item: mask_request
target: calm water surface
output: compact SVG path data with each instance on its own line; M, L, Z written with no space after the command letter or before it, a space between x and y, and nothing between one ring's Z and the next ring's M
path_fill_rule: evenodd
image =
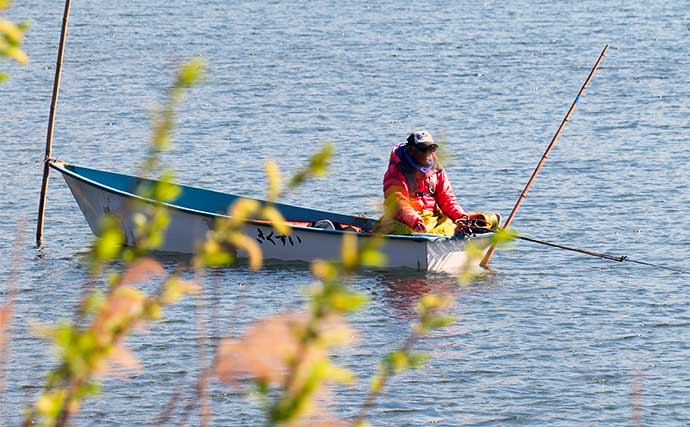
M264 194L263 162L276 158L285 174L297 169L328 138L336 144L337 154L329 175L288 196L286 202L350 213L376 214L390 148L414 128L425 128L447 141L445 165L464 207L508 213L605 42L611 49L513 224L525 235L657 263L690 268L690 151L688 145L690 102L690 14L673 2L456 2L441 0L416 4L402 1L362 2L308 1L282 2L162 1L110 2L73 2L53 154L74 163L131 174L147 148L150 108L163 97L179 62L201 54L210 65L206 83L192 90L181 109L175 148L164 156L183 183L248 195ZM371 418L376 426L628 426L635 401L643 406L643 426L690 425L690 319L687 275L598 260L520 242L494 256L495 276L460 288L451 277L400 273L367 273L356 276L353 287L371 296L370 306L351 320L362 333L361 344L338 353L338 361L351 366L362 378L358 386L341 390L334 410L346 417L361 405L368 378L383 354L405 338L416 298L424 292L450 290L457 297L457 325L421 343L434 357L423 371L395 378ZM6 425L18 425L23 405L33 400L55 358L29 329L37 323L52 323L71 315L85 277L81 262L92 236L64 182L56 175L50 182L44 248L32 247L41 176L41 163L62 8L58 1L18 0L8 16L33 20L25 47L33 62L25 68L2 62L14 79L0 87L0 144L4 166L0 171L1 280L5 286L16 270L18 291L10 356L0 417ZM192 397L197 370L195 306L191 300L166 310L166 320L129 340L146 368L129 379L106 380L103 394L85 404L76 426L150 425L170 398L182 400ZM221 317L207 328L212 339L241 332L248 322L303 303L302 289L314 279L304 266L287 266L253 273L242 267L212 272L204 302ZM261 425L258 409L233 390L215 384L211 395L215 425Z

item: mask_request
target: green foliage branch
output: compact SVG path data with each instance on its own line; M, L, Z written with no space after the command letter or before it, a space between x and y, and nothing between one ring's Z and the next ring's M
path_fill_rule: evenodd
M29 59L28 55L22 50L21 46L23 42L24 36L29 27L28 21L23 21L17 24L0 16L0 58L5 58L24 64L28 63ZM8 0L0 0L0 11L7 10L12 3ZM0 84L6 81L10 78L7 73L0 71Z
M123 345L124 339L143 325L161 319L163 308L188 294L202 292L203 272L209 267L233 265L240 251L248 257L250 269L262 268L261 248L244 231L247 221L261 221L281 234L289 234L292 230L275 205L278 199L310 179L324 175L335 147L329 142L311 156L306 166L289 178L285 187L276 162L267 162L268 189L265 203L241 198L230 206L226 215L217 221L197 249L190 263L195 272L195 281L183 281L178 274L167 274L161 264L146 255L163 243L170 219L166 206L179 197L181 189L173 184L174 172L165 169L157 181L143 180L136 191L143 199L128 206L136 230L129 242L118 217L111 215L104 218L88 258L89 271L94 281L110 267L109 286L105 291L90 289L85 294L75 321L61 323L56 327L42 329L43 335L52 340L58 352L59 366L48 374L44 390L26 416L24 425L65 426L86 398L100 391L99 378L114 364L137 368L139 362ZM357 240L355 233L343 233L341 255L338 260L318 260L312 263L311 270L317 280L308 290L306 307L302 311L281 314L253 323L243 338L227 338L218 345L211 366L202 369L198 383L198 396L201 425L211 425L206 394L211 376L233 386L249 380L260 397L269 427L321 424L364 426L377 398L393 375L423 366L429 355L414 351L414 345L427 334L451 324L452 318L442 313L453 303L450 296L424 295L417 306L417 319L404 343L385 357L372 381L361 411L349 422L336 420L319 405L324 391L330 384L352 384L356 378L351 371L332 362L332 352L339 346L348 345L356 334L344 318L366 306L367 296L352 290L351 281L354 274L363 267L384 267L387 261L382 251L385 227L368 237ZM194 60L182 65L164 103L153 115L153 134L149 151L139 170L144 175L158 168L160 154L171 146L176 110L186 91L202 79L204 67L203 61ZM276 357L272 366L258 366L255 359L265 338L275 338L276 330L280 339L270 343L286 351L271 351ZM134 285L152 277L160 278L161 286L155 294L147 295ZM170 414L172 404L164 410Z

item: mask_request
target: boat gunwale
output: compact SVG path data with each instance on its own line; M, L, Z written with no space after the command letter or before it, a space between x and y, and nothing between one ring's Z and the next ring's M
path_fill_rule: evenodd
M165 202L158 201L112 187L86 177L66 167L70 166L85 169L91 169L99 172L123 176L139 180L145 180L159 182L158 180L90 168L68 163L58 159L49 159L49 166L61 173L110 193L132 198L148 203L162 205L170 209L211 218L231 218L227 214L212 213ZM386 239L422 242L433 242L457 240L469 241L471 239L458 239L445 236L428 234L420 235L404 235L384 234ZM355 234L359 237L373 238L375 234L371 233L343 230L331 230L290 224L291 228L310 233L345 234ZM244 199L255 200L261 203L267 203L265 200L196 187L177 183L172 183L180 187L204 191L211 191ZM246 219L247 223L259 226L273 226L270 222L264 220ZM289 205L299 209L309 209L298 206ZM319 211L329 215L327 211Z

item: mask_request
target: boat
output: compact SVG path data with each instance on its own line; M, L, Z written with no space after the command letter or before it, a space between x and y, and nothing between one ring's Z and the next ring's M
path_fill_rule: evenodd
M254 238L260 246L265 260L310 262L316 259L339 259L341 252L343 236L352 232L360 239L370 239L377 235L373 231L377 221L372 218L343 214L276 203L276 207L291 226L292 232L287 235L279 234L268 221L257 219L248 219L244 227L245 233ZM135 200L151 204L162 203L137 195L135 191L143 184L156 184L154 180L70 164L58 159L51 159L48 166L61 173L93 233L98 234L101 217L106 214L113 214L118 218L125 238L125 244L129 246L136 244L132 217L139 205L131 202ZM182 192L174 202L164 203L170 216L170 222L159 251L192 255L199 243L203 242L217 219L227 217L228 208L239 199L247 197L184 185L177 184ZM472 263L464 251L469 242L475 242L480 247L488 247L489 241L486 236L461 236L451 237L422 233L414 233L410 235L385 235L381 251L387 256L386 268L407 268L421 271L455 273ZM238 252L238 258L247 257L246 253ZM267 203L259 199L254 199L261 203Z

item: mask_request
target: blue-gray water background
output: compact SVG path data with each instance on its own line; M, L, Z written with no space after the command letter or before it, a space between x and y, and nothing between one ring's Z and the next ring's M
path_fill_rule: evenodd
M688 145L690 102L690 14L674 2L560 2L546 1L472 2L338 1L250 2L141 0L121 2L73 1L55 133L54 154L72 163L126 173L133 173L149 142L149 110L164 97L178 64L198 54L208 62L207 82L191 91L180 110L175 148L164 157L183 183L248 195L265 194L264 161L275 159L286 174L297 169L327 138L335 142L338 152L327 177L310 183L284 201L341 212L376 214L390 148L414 128L425 128L448 142L446 166L462 205L470 210L509 211L605 43L611 48L513 224L525 235L662 264L690 268L690 151ZM630 426L634 404L642 404L644 426L674 426L690 424L688 276L626 263L613 263L520 242L494 256L495 276L461 288L449 277L399 273L366 273L355 277L354 287L372 297L368 308L351 319L363 336L358 346L339 353L338 361L352 367L362 377L356 387L339 390L335 410L344 417L357 411L379 359L406 337L415 300L422 292L451 290L457 298L457 324L421 344L434 356L423 371L395 378L370 419L376 426L505 426ZM27 67L0 62L13 79L0 87L0 147L2 155L0 212L2 293L16 269L18 292L0 418L8 425L18 425L23 405L33 401L55 360L31 326L71 317L85 276L81 259L93 238L61 176L51 175L43 250L33 247L46 130L63 7L61 2L18 0L6 16L33 21L24 46L32 61ZM195 310L193 299L166 310L166 319L128 341L145 366L129 379L107 379L102 395L88 401L75 421L78 426L149 425L173 395L182 402L193 394L197 371ZM240 333L248 322L302 303L304 287L314 279L304 266L287 266L253 273L242 267L212 273L204 302L221 317L204 335L215 337ZM237 391L214 383L212 399L215 425L261 425L257 405L249 404ZM23 230L23 239L15 249L17 230Z

